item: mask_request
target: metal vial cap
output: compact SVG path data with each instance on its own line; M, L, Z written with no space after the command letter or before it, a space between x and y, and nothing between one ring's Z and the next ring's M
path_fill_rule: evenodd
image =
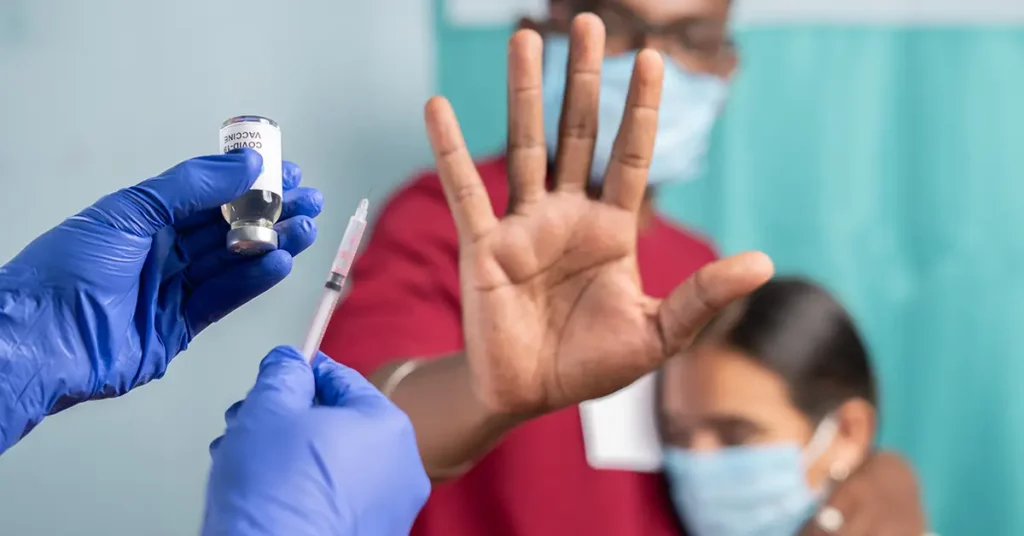
M276 250L278 246L278 235L275 229L256 225L246 225L230 229L227 234L227 248L233 252L244 255L257 255Z

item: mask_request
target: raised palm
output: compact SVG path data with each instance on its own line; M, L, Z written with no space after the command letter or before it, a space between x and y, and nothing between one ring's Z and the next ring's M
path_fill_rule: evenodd
M525 30L514 35L509 47L509 176L511 199L507 216L496 218L481 180L468 153L451 106L441 97L427 104L426 121L438 168L460 238L460 270L466 350L477 393L493 410L517 414L541 413L605 395L629 384L687 346L704 323L723 305L754 290L772 275L771 262L762 254L748 253L711 264L686 281L664 301L646 296L641 288L636 259L637 225L655 139L663 66L660 54L647 49L637 56L625 113L599 199L588 198L586 191L597 128L600 71L604 48L604 28L597 16L581 15L573 23L568 83L562 112L553 188L548 190L541 87L542 43L538 34Z

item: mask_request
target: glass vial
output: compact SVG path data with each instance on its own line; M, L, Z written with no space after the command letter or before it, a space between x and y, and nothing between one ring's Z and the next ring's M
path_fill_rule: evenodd
M226 244L229 250L244 255L256 255L275 250L278 246L278 236L274 226L281 214L282 208L282 149L280 128L276 122L266 117L248 115L230 118L223 123L220 130L222 154L245 146L260 153L263 159L263 169L249 191L233 201L221 207L224 218L230 224Z

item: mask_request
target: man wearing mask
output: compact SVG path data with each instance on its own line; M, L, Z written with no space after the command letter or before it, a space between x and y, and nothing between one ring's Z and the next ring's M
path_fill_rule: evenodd
M353 272L353 291L337 311L323 343L325 353L343 355L347 364L366 374L411 417L425 467L434 481L461 478L435 489L412 534L422 536L465 534L551 536L568 534L669 536L680 533L661 475L591 468L586 458L578 403L616 391L667 359L644 345L660 322L639 322L665 314L702 316L691 310L671 312L673 303L704 303L707 310L722 306L721 297L705 293L717 271L698 270L716 258L712 245L656 215L652 198L658 184L692 178L700 169L710 131L722 107L738 57L727 32L729 0L607 0L552 3L550 21L524 21L525 30L514 35L509 50L509 153L476 164L490 205L513 220L521 213L522 229L494 245L481 230L480 240L494 255L481 262L459 241L437 173L419 176L391 199ZM892 455L877 454L827 498L828 523L808 525L805 534L922 534L923 528L913 478L905 464ZM621 186L602 187L605 175L640 171L648 175L638 217L626 220L568 197L584 190L592 200L621 197ZM542 209L554 221L572 214L576 223L549 227L573 230L530 243ZM642 47L661 51L664 75L647 76L637 57ZM492 285L460 286L460 282L493 279L495 261L525 277ZM453 173L446 161L461 158L464 146L439 153L440 173ZM698 326L691 326L685 340L667 344L673 334L659 334L665 347L683 348ZM527 177L546 176L548 192L529 187ZM468 188L448 194L469 200L485 193ZM629 148L656 139L651 157ZM636 93L656 96L626 105L631 82ZM611 362L601 357L627 355L635 348L635 362ZM612 149L620 122L628 134ZM500 331L486 324L488 318L506 321ZM756 258L736 260L749 271ZM670 297L660 306L647 297ZM541 348L525 346L541 339Z

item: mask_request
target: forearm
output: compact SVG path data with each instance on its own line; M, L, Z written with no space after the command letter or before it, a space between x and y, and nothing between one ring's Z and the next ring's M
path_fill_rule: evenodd
M38 351L27 351L18 345L1 349L0 360L0 454L2 454L33 430L39 423L65 400L62 377L54 373L52 364L45 361L50 354ZM0 330L6 328L0 318Z
M18 441L40 422L43 418L35 404L25 404L25 393L36 390L38 382L35 378L34 363L25 363L18 356L7 354L0 356L0 406L0 455Z
M487 409L473 391L469 369L464 354L459 354L422 361L396 384L389 396L395 404L407 413L414 427L421 457L428 474L434 482L438 482L459 476L471 467L473 463L489 451L504 434L520 423L523 419L494 412ZM370 378L377 387L384 388L395 372L405 361L399 361L381 368Z
M63 409L84 397L83 391L72 386L90 385L90 369L81 365L77 357L85 354L84 346L74 333L95 329L87 320L95 318L89 314L81 314L82 324L75 324L81 319L70 317L69 310L84 311L86 306L73 293L59 292L44 288L31 278L5 266L0 277L0 380L0 453L11 447L27 434L47 416ZM66 337L54 337L52 332L41 328L39 319L46 316L68 333Z
M44 369L46 364L39 348L31 347L49 344L44 340L32 340L32 321L41 307L38 301L28 299L17 291L6 288L10 283L0 280L0 338L3 342L0 352L0 454L16 443L36 426L45 415L41 402L52 398Z

